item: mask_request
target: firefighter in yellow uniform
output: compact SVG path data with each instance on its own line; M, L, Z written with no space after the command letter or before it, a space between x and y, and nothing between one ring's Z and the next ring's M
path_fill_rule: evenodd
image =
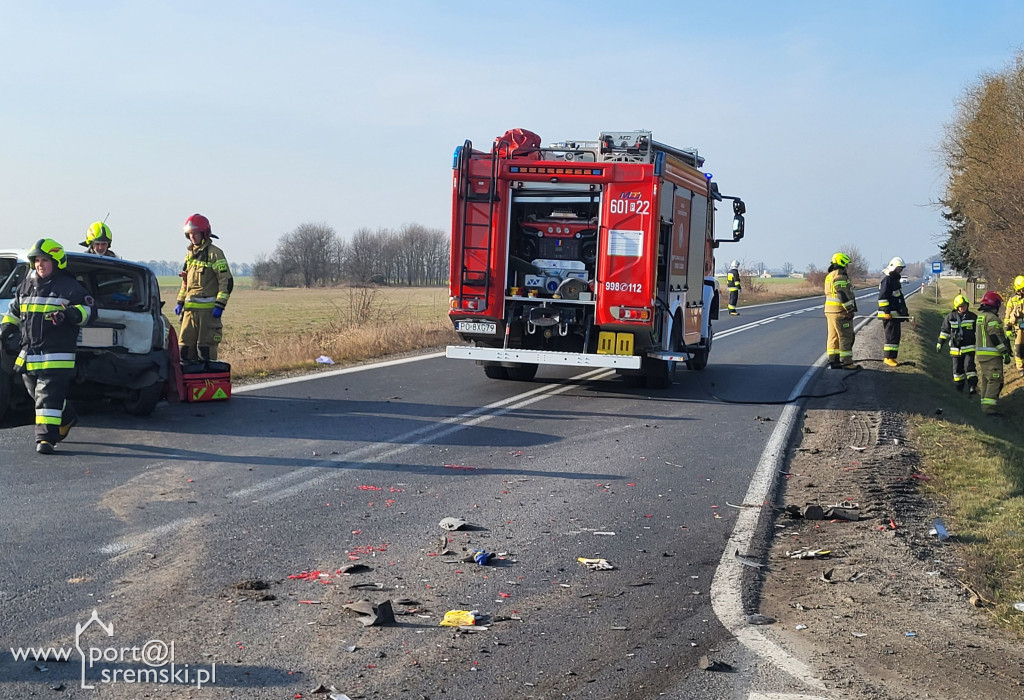
M179 341L182 362L200 361L205 362L217 359L217 348L222 339L222 326L221 317L233 288L233 278L223 251L210 242L214 237L209 220L203 215L195 214L186 219L183 230L190 243L181 274L182 282L174 312L182 317Z
M1003 365L1010 362L1003 325L998 316L1003 299L997 292L989 291L981 299L976 327L976 357L979 379L979 389L982 411L989 415L1000 415L997 410L998 397L1004 382Z
M826 352L830 369L862 369L853 360L853 347L855 336L853 321L857 308L855 296L846 269L851 260L848 255L838 252L832 256L830 265L824 282L825 298L825 312L828 330Z
M730 262L730 268L727 274L726 280L728 293L728 310L731 315L739 315L737 308L738 299L741 288L741 282L738 259Z
M1024 376L1024 275L1019 275L1014 280L1014 293L1006 303L1006 310L1004 318L1004 325L1008 340L1012 343L1015 365L1017 370Z

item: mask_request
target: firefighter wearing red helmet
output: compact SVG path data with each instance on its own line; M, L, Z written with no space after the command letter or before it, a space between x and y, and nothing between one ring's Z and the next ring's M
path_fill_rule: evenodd
M190 243L181 274L182 282L174 312L182 317L181 330L179 337L181 362L201 361L206 362L217 359L217 348L222 339L222 315L233 288L233 278L226 258L222 250L210 242L214 237L209 220L198 212L187 218L182 230Z
M28 393L34 398L36 451L42 454L53 454L55 445L66 437L77 422L77 415L66 397L75 373L77 341L80 328L90 322L95 314L94 301L85 288L67 272L67 257L63 247L57 241L48 238L39 240L26 255L33 268L20 283L7 311L0 319L0 342L7 347L14 335L20 330L20 351L14 363L14 371L21 374Z
M997 292L989 291L982 298L979 305L979 313L976 328L976 357L979 379L979 391L982 411L988 415L999 415L997 408L998 397L1004 382L1003 365L1010 362L1004 329L998 315L1003 299Z

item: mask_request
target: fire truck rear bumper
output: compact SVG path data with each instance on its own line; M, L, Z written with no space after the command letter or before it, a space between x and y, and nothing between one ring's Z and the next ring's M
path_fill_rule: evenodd
M531 350L491 348L460 346L447 346L446 357L456 359L465 359L501 363L596 367L605 367L621 369L639 369L641 365L641 356L554 352Z

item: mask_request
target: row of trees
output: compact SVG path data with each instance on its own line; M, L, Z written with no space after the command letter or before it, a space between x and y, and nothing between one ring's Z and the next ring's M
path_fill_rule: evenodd
M369 283L414 286L439 286L444 284L449 275L449 240L445 231L416 224L409 224L396 231L382 228L375 231L366 228L358 229L349 240L341 238L333 228L324 223L303 223L291 232L282 235L274 252L260 255L252 267L253 286L297 286L312 287L333 285L342 282L361 284Z
M959 103L952 122L947 126L942 151L947 172L947 181L943 200L944 216L948 224L944 243L940 246L944 260L950 267L971 277L986 276L992 288L1007 288L1016 275L1024 274L1024 120L1024 52L1018 52L1011 64L1000 72L981 76L978 82L967 88Z
M173 261L161 260L150 260L146 261L139 261L148 266L159 276L176 276L181 272L183 264L182 260ZM233 276L248 276L252 275L253 269L253 265L249 263L235 263L229 258L229 263Z

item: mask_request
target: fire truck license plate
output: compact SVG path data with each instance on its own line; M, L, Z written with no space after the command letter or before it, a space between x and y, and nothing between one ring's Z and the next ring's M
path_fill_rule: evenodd
M497 327L495 322L480 322L458 321L455 329L459 332L481 334L487 334L494 335L497 331Z

